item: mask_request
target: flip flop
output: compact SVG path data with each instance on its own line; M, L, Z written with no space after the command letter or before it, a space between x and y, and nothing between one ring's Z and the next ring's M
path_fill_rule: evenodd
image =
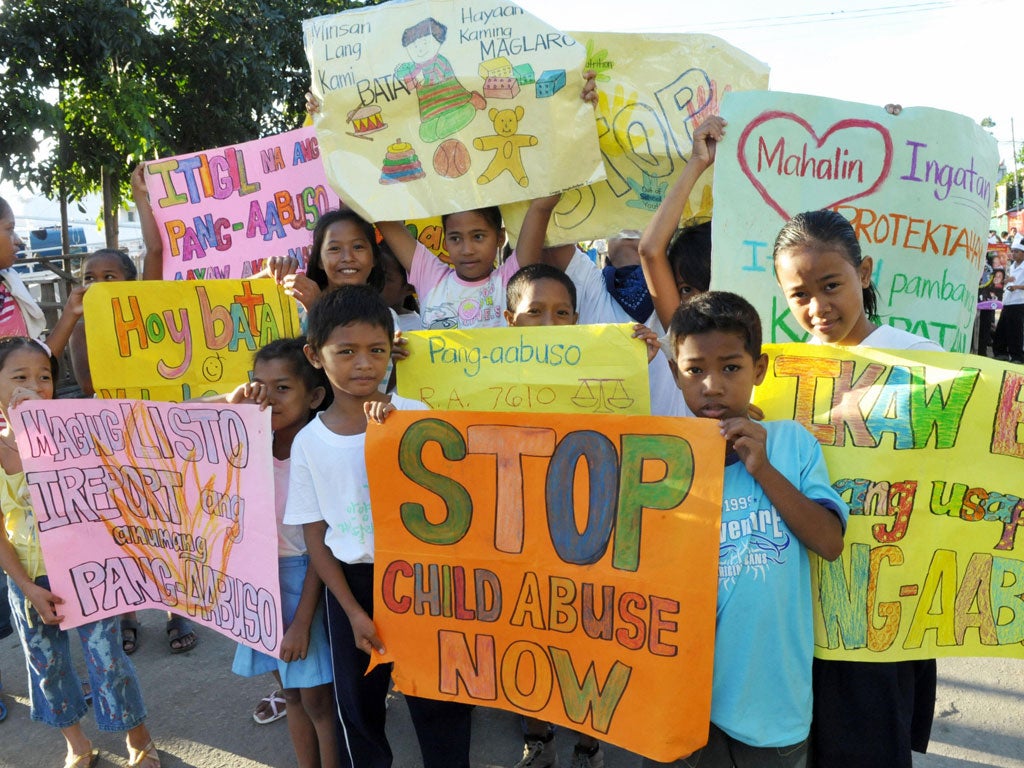
M170 652L174 654L184 653L192 650L197 645L198 640L189 621L181 616L173 615L168 621L166 627Z
M152 739L142 750L129 749L129 768L160 768L161 764L159 755Z
M128 618L121 618L120 623L120 627L122 635L122 647L126 655L132 655L137 649L139 644L140 624L136 619Z
M89 752L78 755L68 755L63 768L93 768L99 761L99 749L91 749Z
M286 701L281 690L277 690L262 699L253 714L254 721L259 724L268 724L276 721L286 716L287 712L286 705ZM260 715L261 708L269 709L270 715ZM265 703L266 707L262 707Z
M3 701L0 697L0 722L2 722L7 718L8 714L8 710L5 703ZM3 687L1 682L0 685L0 694L2 694Z

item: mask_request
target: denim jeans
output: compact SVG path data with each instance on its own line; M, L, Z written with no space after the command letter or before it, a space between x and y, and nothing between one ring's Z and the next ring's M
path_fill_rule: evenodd
M82 645L92 691L96 721L100 730L116 732L130 730L145 721L146 713L134 667L123 651L119 620L116 616L94 622L66 631L55 625L45 625L34 608L14 582L8 578L10 608L25 654L29 679L30 713L32 719L59 728L69 727L82 719L88 709L70 653L70 632L77 632ZM44 576L35 580L36 584L49 589L48 579Z

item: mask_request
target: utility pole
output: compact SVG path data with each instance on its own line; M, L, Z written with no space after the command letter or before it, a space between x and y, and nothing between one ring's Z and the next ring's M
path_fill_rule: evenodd
M1018 168L1018 163L1014 129L1014 124L1012 116L1011 119L1011 142L1014 165L1014 173L1016 192L1016 207L1020 210L1022 202L1021 197L1021 186Z

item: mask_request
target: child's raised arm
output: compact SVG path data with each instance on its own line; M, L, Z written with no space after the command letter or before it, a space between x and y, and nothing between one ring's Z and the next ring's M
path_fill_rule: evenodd
M724 137L725 121L718 117L711 117L702 123L695 132L691 157L673 186L659 206L654 216L645 229L639 243L639 251L642 267L658 317L664 327L668 327L681 299L667 254L669 245L678 228L687 201L702 173L714 163L717 142Z
M163 280L163 247L159 229L151 205L146 185L144 172L145 164L140 162L134 170L131 176L131 185L133 198L138 212L144 247L144 254L142 276L142 280Z
M71 292L59 319L46 338L46 344L54 357L61 357L77 325L83 314L83 300L86 287L77 285Z
M540 262L542 259L547 229L553 212L561 197L561 192L549 196L532 200L525 215L516 244L516 257L520 268L531 264ZM564 271L574 251L570 251L566 259L558 259L558 263L547 262Z
M731 444L751 475L760 485L793 534L809 549L827 560L834 561L843 551L843 526L838 516L828 508L804 495L799 489L769 462L766 449L767 433L763 426L745 417L735 417L721 421L721 433Z
M387 244L407 273L411 272L413 259L417 244L416 240L402 221L384 221L375 223L377 227Z

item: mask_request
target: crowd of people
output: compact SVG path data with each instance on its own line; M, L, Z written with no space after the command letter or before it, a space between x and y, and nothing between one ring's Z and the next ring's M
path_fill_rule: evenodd
M401 221L369 223L347 208L320 217L304 269L286 259L272 259L266 270L304 309L304 338L275 341L256 353L252 378L223 396L224 403L252 402L271 409L280 581L286 630L279 659L239 647L233 668L239 675L275 674L278 687L254 714L260 723L286 716L298 766L387 768L393 761L385 730L390 669L384 664L365 674L371 655L384 650L373 619L374 549L363 441L369 421L384 422L393 411L425 409L425 404L395 395L395 358L404 355L397 330L629 322L648 350L652 414L715 419L727 446L722 514L730 567L720 569L709 742L677 766L911 767L911 751L927 748L935 699L935 662L863 663L813 660L811 553L833 560L842 553L848 507L831 486L820 447L806 429L791 421L763 421L750 399L767 370L758 315L746 298L708 289L714 260L708 222L678 228L687 198L727 134L724 120L711 116L694 133L692 156L645 231L610 233L607 264L601 269L575 244L543 245L558 195L532 201L513 251L501 258L507 239L498 207L453 212L442 218L450 265L418 243ZM105 619L77 629L87 662L88 692L70 663L70 631L60 630L62 597L49 589L21 459L8 418L0 437L0 499L6 536L0 537L0 566L6 572L11 618L29 661L31 717L61 730L67 744L66 768L93 766L99 757L82 727L89 693L99 729L126 732L129 766L152 768L160 764L129 653L139 644L135 617ZM863 253L850 224L836 212L821 210L798 214L781 229L773 247L774 272L789 308L813 344L900 349L939 349L933 342L878 322L871 256ZM82 323L82 296L92 282L136 279L133 266L117 252L99 251L83 260L83 285L72 292L60 321L47 335L38 308L11 267L20 244L11 207L0 199L0 411L5 417L25 400L53 398L57 359L69 343L75 375L86 395L92 394ZM426 768L468 768L473 709L468 704L406 696ZM770 510L784 543L768 577L742 564L751 533L728 522L747 518L751 510ZM507 761L518 768L557 766L551 723L529 718L524 721L524 750ZM143 279L160 279L162 254L140 167L132 178L147 247ZM580 768L604 766L602 744L581 733L570 760ZM190 651L195 633L177 616L168 616L170 650ZM583 98L594 99L594 78L588 78ZM1024 286L1024 275L1009 274L1006 283Z

